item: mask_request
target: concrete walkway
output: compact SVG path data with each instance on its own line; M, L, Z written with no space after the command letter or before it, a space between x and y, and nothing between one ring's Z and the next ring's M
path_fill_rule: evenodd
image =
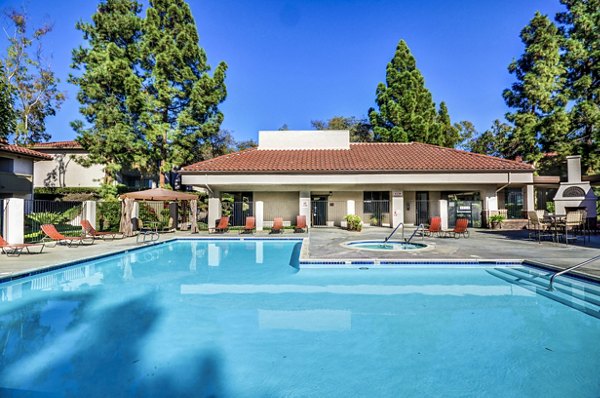
M369 227L358 233L335 228L312 228L309 233L295 234L288 230L282 235L270 235L265 232L254 234L253 237L298 238L309 237L309 243L304 252L308 252L309 259L399 259L415 260L474 259L496 259L529 260L553 265L558 269L562 269L600 254L600 236L592 236L591 242L585 244L580 240L574 244L567 245L545 241L541 243L528 239L526 231L507 231L471 230L471 235L469 239L439 238L416 238L415 242L428 244L428 249L403 252L378 252L354 249L343 246L344 242L355 240L381 240L392 231L388 228ZM93 245L69 248L63 246L47 247L42 254L36 255L23 254L19 257L0 256L0 278L26 273L74 261L78 261L142 246L133 238L111 241L96 241ZM580 269L581 274L600 281L600 260ZM186 232L161 234L159 242L179 237L210 237L207 233L196 234L192 235ZM240 237L236 231L221 235L209 235L213 237ZM407 230L404 236L408 237L412 231Z

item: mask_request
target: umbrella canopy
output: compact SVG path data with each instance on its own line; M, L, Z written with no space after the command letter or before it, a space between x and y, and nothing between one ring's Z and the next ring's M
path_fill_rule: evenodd
M120 196L121 199L148 200L146 201L166 201L189 200L195 200L198 198L197 195L180 192L162 188L155 188L153 189L126 193Z

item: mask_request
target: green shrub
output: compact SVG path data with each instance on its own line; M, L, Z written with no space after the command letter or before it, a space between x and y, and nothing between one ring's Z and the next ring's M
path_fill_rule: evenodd
M96 227L101 231L111 231L115 232L119 230L120 225L121 213L121 203L117 201L104 201L100 202L97 202L97 206Z
M350 214L345 216L345 220L347 221L347 229L351 231L359 231L359 233L362 229L362 221L359 215L350 215Z

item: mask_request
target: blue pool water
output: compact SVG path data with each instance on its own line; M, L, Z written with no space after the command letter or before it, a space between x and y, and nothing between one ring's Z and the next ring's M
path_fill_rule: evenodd
M0 284L0 396L26 396L27 390L52 396L117 397L121 396L340 397L458 396L463 397L600 397L600 319L507 281L511 272L525 272L529 269L450 268L354 269L297 269L298 241L177 241Z
M410 243L398 241L388 241L386 242L381 240L379 241L352 241L345 244L348 247L352 248L369 250L380 251L402 251L422 249L426 248L428 246L426 244L416 243Z

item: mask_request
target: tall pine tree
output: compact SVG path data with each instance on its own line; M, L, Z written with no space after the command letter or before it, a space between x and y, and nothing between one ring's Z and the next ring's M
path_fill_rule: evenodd
M78 99L81 105L80 112L85 118L85 123L80 120L71 123L77 134L77 141L90 152L90 157L79 160L85 165L96 163L105 165L105 185L113 182L122 167L143 166L143 159L140 155L145 147L143 139L140 135L138 119L143 106L142 87L142 78L134 72L140 66L139 51L142 22L138 15L142 7L136 0L107 0L100 3L90 23L79 22L76 26L82 32L87 45L76 48L73 52L73 68L84 72L80 75L70 75L70 82L79 86Z
M588 172L600 172L600 16L600 0L561 0L568 10L557 14L556 19L561 25L561 30L565 36L565 41L563 55L563 61L567 69L567 83L569 100L573 102L570 114L572 138Z
M0 62L0 140L4 140L8 139L8 135L15 129L15 115L12 104L12 98L9 87L7 83L2 64Z
M404 40L401 40L397 46L395 54L393 58L386 68L386 82L378 85L376 92L376 104L380 110L369 109L369 117L376 140L390 142L401 142L414 141L430 143L438 143L441 130L438 125L435 106L430 92L425 88L423 76L417 68L415 59Z
M188 4L183 0L150 0L143 28L142 50L143 68L147 71L145 92L146 98L146 110L141 120L147 142L150 162L160 173L160 186L165 184L165 173L177 167L197 160L206 145L210 145L210 137L217 135L224 116L217 107L226 98L225 75L227 67L225 63L221 62L210 77L206 54L199 44L199 39L195 23Z
M446 103L442 101L439 106L439 110L438 112L437 119L439 130L437 142L430 142L441 146L450 147L455 147L461 140L460 132L458 128L452 124Z
M524 160L536 163L541 159L543 151L551 150L553 146L564 144L567 140L566 136L568 129L564 111L565 101L562 94L563 84L563 69L560 59L560 47L561 39L556 26L545 16L537 12L532 20L522 31L520 36L525 46L525 52L519 59L512 62L509 66L510 73L515 75L517 80L510 89L505 90L503 95L507 105L516 110L506 115L507 119L513 123L514 127L508 139L505 156L511 159L521 155Z

